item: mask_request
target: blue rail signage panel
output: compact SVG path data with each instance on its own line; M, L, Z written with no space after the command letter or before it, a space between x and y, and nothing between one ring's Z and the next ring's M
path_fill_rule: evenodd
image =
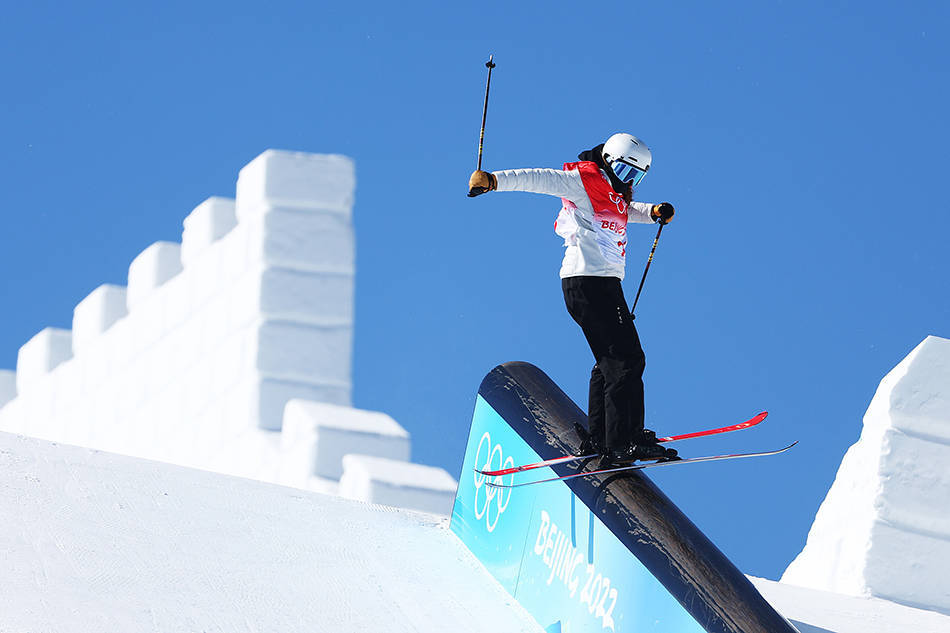
M487 478L473 469L497 469L542 459L480 395L476 405L452 519L452 529L499 581L549 632L630 632L699 633L704 630L654 576L564 483L557 482L504 490L485 485ZM517 477L550 476L551 470L540 470ZM510 483L516 475L497 478Z

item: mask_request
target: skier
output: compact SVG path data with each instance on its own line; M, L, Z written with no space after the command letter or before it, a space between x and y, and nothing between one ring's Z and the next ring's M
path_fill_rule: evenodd
M520 169L491 172L477 170L470 176L469 197L492 191L525 191L561 197L563 205L555 223L555 232L564 239L565 253L560 271L565 302L571 316L581 327L596 360L591 374L589 396L589 434L582 443L578 454L601 454L607 464L624 464L639 460L676 459L676 451L658 444L654 431L644 428L644 392L642 379L645 358L633 320L624 297L621 284L624 274L627 223L668 223L675 213L671 203L651 204L633 201L633 192L650 168L652 154L644 143L630 134L620 133L611 136L606 142L579 154L579 162L565 163L563 169Z

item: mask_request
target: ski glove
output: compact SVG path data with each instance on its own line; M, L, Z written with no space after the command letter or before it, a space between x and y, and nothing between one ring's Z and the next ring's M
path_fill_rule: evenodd
M477 170L470 176L468 197L474 197L493 190L497 189L497 179L492 173L480 170Z
M674 209L673 205L667 202L665 202L653 206L651 213L651 217L655 222L659 222L662 224L666 224L670 222L674 214Z

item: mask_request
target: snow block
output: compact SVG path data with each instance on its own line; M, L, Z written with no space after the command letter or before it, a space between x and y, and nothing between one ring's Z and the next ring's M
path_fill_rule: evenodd
M181 249L181 259L183 266L187 266L211 244L228 233L237 223L235 209L235 200L221 197L210 197L200 204L184 219Z
M300 471L321 477L337 480L343 475L343 456L350 454L359 454L408 461L410 450L410 437L408 432L389 416L383 413L361 410L319 402L295 399L288 402L284 411L282 438L282 448Z
M0 406L0 431L8 433L19 434L25 434L27 431L27 420L25 419L24 410L25 406L23 398L15 397L4 405Z
M457 487L457 481L444 469L384 458L353 454L343 456L343 473L340 479L338 495L366 502L422 511L447 516L451 514Z
M347 385L324 385L292 380L283 380L276 378L264 377L257 378L255 382L247 391L248 409L253 421L257 423L258 427L266 431L280 431L283 427L287 403L294 399L310 400L326 403L330 406L350 408L351 387Z
M59 364L72 357L72 335L69 330L46 328L37 334L19 349L17 363L16 382L17 392L23 394L32 386L45 376Z
M835 480L817 514L802 552L787 568L781 581L791 584L859 596L876 596L914 606L950 613L950 590L946 583L945 561L950 558L950 521L947 517L947 503L950 493L950 413L950 340L929 336L883 379L866 413L861 437L846 453Z
M72 327L73 336L72 340L73 354L78 354L117 321L127 315L127 295L125 287L114 285L105 284L98 287L78 304L74 309Z
M882 382L878 392L885 390L889 395L887 415L880 412L871 418L871 422L935 440L950 443L950 340L934 336L927 336Z
M14 371L6 370L0 370L0 409L8 402L13 400L17 396L16 387L16 374Z
M888 430L885 434L883 445L885 452L879 465L881 478L886 482L884 491L890 493L878 499L878 520L888 525L897 526L912 532L950 536L950 505L941 506L936 500L943 500L950 504L950 468L946 467L950 455L950 449L944 444L914 437L900 431ZM950 419L945 423L950 425Z
M101 361L102 378L113 377L122 373L127 365L133 360L133 335L132 328L128 318L123 318L115 323L110 329L103 334L101 340L103 351L102 358L97 360Z
M204 266L210 253L215 261L212 267L213 271L204 271L199 274L204 276L213 275L212 282L217 286L227 286L237 282L248 273L250 269L258 268L259 261L252 261L249 255L251 236L250 223L239 224L211 246L203 256L198 259L202 261L193 263L186 272L194 272ZM198 298L199 302L208 296L206 292Z
M256 367L266 376L278 379L346 387L351 385L352 326L314 326L282 321L267 321L260 325L257 336Z
M238 220L242 222L253 216L263 212L269 206L323 209L349 216L353 202L353 194L355 186L355 172L353 160L341 155L328 155L272 150L267 150L240 170L236 194L236 212Z
M156 242L147 248L134 259L130 266L128 274L127 303L130 312L157 288L176 275L182 270L181 257L181 246L175 243L167 242Z
M163 319L162 326L163 335L181 326L193 317L196 311L191 301L193 288L184 274L178 274L167 281L156 294L162 306Z
M947 582L946 562L950 559L950 543L945 534L920 532L903 525L877 521L872 528L870 559L865 571L865 580L873 596L914 607L936 611L950 615L950 610L942 606L950 603L950 586ZM937 502L932 505L943 505Z
M293 320L300 323L332 325L352 325L354 318L354 278L349 274L308 273L285 269L269 268L261 274L256 308L259 314L272 319Z
M244 328L257 323L262 320L288 322L304 325L328 327L352 328L354 316L354 286L352 276L322 273L310 273L278 268L268 268L262 271L250 273L228 290L228 327L233 330ZM340 361L349 366L348 359Z
M353 274L355 267L355 239L352 225L348 217L321 211L268 207L265 212L247 221L249 233L247 254L250 263L309 271Z

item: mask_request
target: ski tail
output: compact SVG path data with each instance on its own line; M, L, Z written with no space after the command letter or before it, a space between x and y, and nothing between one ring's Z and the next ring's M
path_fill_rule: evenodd
M541 468L599 457L599 453L577 456L565 456L528 464L513 466L496 470L481 470L476 468L474 472L487 476L501 476Z
M520 465L494 470L486 470L474 469L478 473L490 477L506 475L541 468L594 458L599 456L597 453L578 456L565 456L528 464ZM767 418L769 412L763 411L747 421L737 424L689 433L658 438L657 442L666 443L747 429L759 424Z

